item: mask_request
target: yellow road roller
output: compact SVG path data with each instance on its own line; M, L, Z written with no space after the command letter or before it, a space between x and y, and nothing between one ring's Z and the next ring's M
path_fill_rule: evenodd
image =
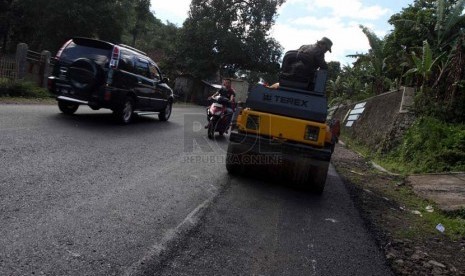
M316 71L315 78L310 82L303 82L280 79L279 88L258 85L251 89L244 107L237 109L233 119L226 159L226 169L231 174L264 174L271 178L310 190L316 193L322 193L324 189L330 160L337 139L327 122L327 101L325 93L326 71Z

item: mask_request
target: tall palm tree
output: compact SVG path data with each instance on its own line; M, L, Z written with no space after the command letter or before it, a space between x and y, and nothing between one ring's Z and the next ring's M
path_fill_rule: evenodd
M428 83L433 72L437 64L440 59L444 54L444 53L433 59L433 53L429 44L427 40L423 41L422 54L421 58L417 56L415 52L412 52L412 58L415 66L407 71L405 74L406 75L414 74L422 78L419 80L422 84L421 85L423 88L423 85Z
M419 32L424 35L423 40L427 40L431 43L431 47L440 51L449 50L453 47L454 43L460 36L463 32L462 28L465 23L465 14L463 14L465 6L465 0L449 1L451 0L437 0L428 6L420 1L415 1L417 5L421 5L421 10L430 10L430 14L433 16L433 20L420 21L416 18L408 19L401 19L395 20L395 23L401 24L405 27Z
M465 76L465 72L464 68L465 62L465 53L464 49L465 43L465 33L464 29L465 25L465 16L464 12L465 6L465 0L459 0L454 4L452 4L446 0L438 0L437 5L437 16L435 28L434 30L436 35L438 49L442 55L447 54L445 65L441 71L436 83L438 83L444 74L445 89L438 89L436 98L441 99L444 101L447 107L452 106L456 98L456 95L459 91L459 84Z
M385 40L381 39L372 31L366 26L360 25L360 27L367 38L370 46L369 52L365 54L359 54L349 55L349 57L357 58L359 62L367 62L370 66L372 76L368 76L371 78L374 89L375 94L379 94L383 93L385 88L384 86L386 78L386 72L387 68L386 64L387 54L385 50L386 45Z
M341 95L343 89L341 76L339 76L334 80L329 80L327 86L327 94L328 98L335 98Z
M465 14L463 14L465 7L465 0L458 0L453 6L446 0L438 0L436 12L437 16L436 23L434 31L435 31L436 42L440 51L447 47L451 48L456 41L463 33L463 27L465 23Z

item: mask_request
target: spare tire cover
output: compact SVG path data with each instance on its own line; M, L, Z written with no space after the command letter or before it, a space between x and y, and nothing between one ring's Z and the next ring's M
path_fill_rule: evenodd
M97 81L97 75L98 71L97 66L92 60L86 58L78 59L71 64L68 70L68 75L71 83L74 88L78 90L85 91L90 91L95 85Z

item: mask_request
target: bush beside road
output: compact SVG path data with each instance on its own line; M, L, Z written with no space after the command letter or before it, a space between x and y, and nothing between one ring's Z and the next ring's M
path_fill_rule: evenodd
M26 81L15 81L7 79L0 78L0 98L5 98L3 97L10 98L8 97L18 98L44 99L52 97L51 96L47 89L40 87L33 83Z

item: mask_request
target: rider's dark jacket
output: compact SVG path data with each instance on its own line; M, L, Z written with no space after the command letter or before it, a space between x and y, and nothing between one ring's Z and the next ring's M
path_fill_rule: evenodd
M224 87L222 87L218 92L222 97L226 97L229 101L231 99L231 95L237 96L236 95L235 91L231 88L232 89L227 89ZM232 108L234 108L234 104L229 102L227 105L227 107Z

